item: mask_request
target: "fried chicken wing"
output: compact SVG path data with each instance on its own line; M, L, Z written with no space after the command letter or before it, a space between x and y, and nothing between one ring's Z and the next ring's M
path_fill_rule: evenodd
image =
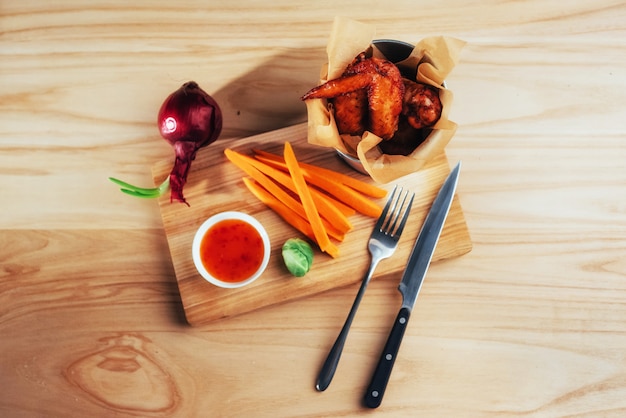
M368 117L368 100L366 91L363 89L342 94L332 99L336 124L340 134L347 134L357 136L361 136L366 129Z
M383 139L390 139L397 129L405 89L400 72L394 64L386 60L375 58L364 58L364 54L360 54L348 67L342 76L314 88L305 94L302 99L318 98L335 99L336 112L335 116L341 133L360 134L363 130L367 129ZM363 96L367 98L367 113L364 108Z
M341 94L329 100L333 103L335 119L339 133L357 136L361 136L366 129L369 111L367 93L364 87L357 90ZM354 65L366 59L366 54L362 51L347 67L341 76L355 75Z
M403 79L405 89L402 112L411 126L417 129L428 127L433 125L438 121L441 116L442 108L442 104L440 100L438 90L434 87L418 83L407 79Z

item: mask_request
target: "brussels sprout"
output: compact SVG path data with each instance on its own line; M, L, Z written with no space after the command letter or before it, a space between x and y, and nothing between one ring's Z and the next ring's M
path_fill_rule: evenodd
M304 276L310 269L313 262L313 251L310 245L305 241L299 238L289 238L284 244L282 248L282 254L285 265L292 275L299 277Z

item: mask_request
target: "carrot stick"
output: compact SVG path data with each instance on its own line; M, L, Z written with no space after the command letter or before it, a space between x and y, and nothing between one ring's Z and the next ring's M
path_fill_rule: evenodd
M303 173L309 183L318 187L364 215L376 218L382 213L382 208L369 198L361 194L354 189L323 176L309 175ZM277 168L284 170L287 164L278 161L274 161L260 156L258 159Z
M297 190L298 194L303 205L317 242L321 250L331 255L339 252L334 244L330 242L326 231L321 221L319 213L312 198L310 190L305 180L297 159L290 142L285 142L284 151L285 161Z
M260 182L257 173L259 172L283 185L292 192L297 193L296 187L290 175L273 167L253 158L239 153L230 149L225 149L224 152L227 158L246 173ZM317 207L319 207L320 214L334 227L332 228L344 233L354 228L347 217L343 212L326 199L324 194L316 190L312 190L313 198ZM266 184L261 183L265 188ZM286 192L281 195L288 195ZM267 186L268 191L272 192ZM280 200L285 201L278 196Z
M269 207L291 225L308 237L315 240L312 228L310 226L307 220L299 216L291 209L262 187L259 183L248 177L244 177L243 180L246 186L258 199Z
M258 183L268 192L281 202L288 207L305 220L308 220L302 203L289 194L269 177L245 161L242 156L228 149L224 152L230 160ZM321 219L330 236L339 241L343 241L346 230L340 230L336 225L332 225L327 219Z
M322 211L324 206L330 205L334 208L333 212L337 211L341 213L347 220L347 217L355 214L356 210L340 201L334 197L328 194L320 192L319 189L311 188L312 195L317 204ZM324 204L317 201L322 200L326 201Z
M262 184L252 178L243 178L244 183L252 184L254 187L261 188L264 193L268 193L272 199L276 201L276 205L284 206L285 210L282 214L286 215L290 211L289 216L292 217L299 216L304 222L309 223L301 203L292 198L293 206L289 203L291 201L282 201L268 189L264 188ZM340 242L342 242L345 238L345 232L339 230L324 219L322 221L330 237ZM293 220L293 223L298 224L301 220ZM313 231L309 228L311 233Z
M312 228L309 222L296 214L288 207L281 202L252 179L248 178L244 178L243 180L248 189L261 201L269 207L289 224L309 238L315 241L315 236ZM334 247L335 251L331 248L327 253L335 258L339 255L337 247Z
M241 154L229 149L224 151L228 159L243 170L245 166L250 166L254 168L283 185L296 194L297 190L290 175L271 166L246 155ZM321 215L338 229L344 233L352 229L352 225L345 214L332 203L334 202L327 200L327 196L317 190L312 189L312 193L316 206L320 208Z
M361 193L374 198L382 198L387 195L387 191L384 189L339 172L306 163L300 162L301 167L306 176L319 176L335 180L340 183L352 188ZM284 163L284 158L276 154L260 150L254 150L255 154L278 162Z

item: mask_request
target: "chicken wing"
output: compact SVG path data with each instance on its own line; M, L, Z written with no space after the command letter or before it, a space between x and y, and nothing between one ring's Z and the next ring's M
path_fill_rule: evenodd
M344 124L340 120L346 113L346 129L355 129L358 125L363 126L363 118L368 119L365 128L383 139L390 139L397 129L400 115L402 111L402 102L405 89L400 72L394 64L386 60L375 58L364 58L361 54L346 70L342 76L314 88L305 94L302 99L318 98L335 99L343 95L339 100L339 114L335 115L339 125ZM362 111L363 103L362 98L364 93L355 93L363 90L367 99L367 112ZM357 110L347 108L350 103L357 103Z
M368 117L368 100L366 91L363 89L342 94L332 99L335 119L339 133L357 136L361 136L366 129Z
M402 113L412 127L418 129L432 126L438 121L441 116L442 108L442 104L440 100L438 90L434 87L418 83L407 79L403 79L405 88Z
M362 88L348 93L341 94L330 100L333 103L335 119L339 133L357 136L361 136L366 129L368 117L368 101L366 89ZM363 51L349 64L341 76L355 75L354 65L366 59L366 55Z

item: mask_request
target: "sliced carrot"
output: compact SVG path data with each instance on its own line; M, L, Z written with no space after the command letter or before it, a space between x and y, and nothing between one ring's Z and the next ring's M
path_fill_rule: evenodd
M335 223L339 224L346 232L352 228L352 224L347 217L356 213L356 210L341 202L335 198L319 191L315 189L311 189L312 196L322 216ZM278 181L293 192L298 193L285 164L283 172L272 165L248 156L243 156L254 166L261 171L280 181Z
M249 178L244 178L243 180L247 188L261 201L269 207L289 224L314 241L316 240L311 224L306 220L296 214L292 210L277 199L270 193L253 180ZM334 247L329 249L328 254L335 258L339 255L338 248Z
M334 180L351 188L361 193L374 198L384 198L387 194L387 190L339 172L311 164L300 162L301 167L306 176L319 176ZM259 150L254 150L255 154L275 161L284 163L284 159L282 156L265 151Z
M340 201L334 197L327 194L323 193L316 189L311 189L313 197L316 201L316 204L319 204L321 210L326 205L330 205L334 208L333 211L337 211L341 213L347 220L347 217L355 214L356 210ZM318 203L318 200L323 200L327 203Z
M289 142L285 142L284 151L284 155L286 163L293 181L296 187L298 194L303 205L308 219L313 231L317 243L322 251L331 255L338 252L337 247L329 240L327 232L323 225L317 208L313 199L309 188L306 182L293 149Z
M240 155L230 150L225 150L225 153L231 161L257 182L269 193L304 219L307 219L302 203L297 200L283 189L269 177L245 161ZM343 241L346 230L340 230L336 225L332 225L328 220L322 219L323 224L331 237L339 241Z
M368 197L345 185L323 176L315 176L303 173L309 183L318 187L364 215L376 218L382 213L382 208ZM272 165L284 171L287 165L279 161L275 161L259 156L259 160Z
M293 181L288 172L281 171L271 166L246 155L238 153L229 149L224 151L229 160L242 168L244 166L249 165L278 182L294 193L298 193ZM346 214L341 211L326 195L317 190L312 190L312 195L317 207L319 207L321 215L337 228L340 231L346 232L352 229L352 225Z
M299 216L291 209L274 196L251 178L245 177L243 180L246 186L258 199L269 207L291 225L308 237L315 240L312 228L310 226L307 220Z
M227 158L246 173L259 181L259 177L256 173L260 173L276 181L295 193L299 193L290 175L258 160L253 158L229 149L225 149L224 152ZM312 190L313 198L317 207L319 207L320 214L332 225L334 229L343 233L347 232L353 228L352 224L344 213L336 206L332 202L328 200L324 194L316 190ZM280 195L288 195L286 192ZM285 201L278 196L280 200ZM262 183L264 187L267 185ZM268 189L271 193L273 191Z

